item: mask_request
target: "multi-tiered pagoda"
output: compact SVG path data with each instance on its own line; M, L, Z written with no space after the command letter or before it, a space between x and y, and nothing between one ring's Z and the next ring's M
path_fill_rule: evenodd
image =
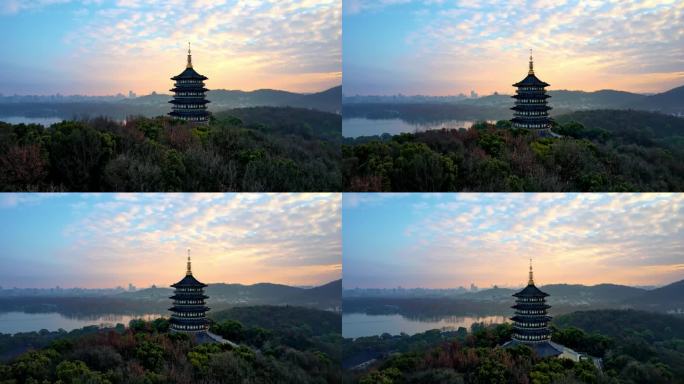
M536 287L534 283L532 265L530 260L529 278L527 286L522 290L513 295L516 299L516 304L511 308L515 309L515 314L511 319L513 323L513 329L512 340L502 345L505 347L512 347L521 344L529 346L541 357L559 356L564 354L568 357L572 358L570 353L577 353L559 344L550 341L551 336L551 332L548 327L551 317L546 313L550 306L546 304L546 297L550 296Z
M208 286L200 282L192 276L191 266L190 251L188 250L187 268L186 275L182 280L172 285L175 288L174 295L170 297L173 301L173 307L169 308L172 313L170 321L170 327L172 331L191 333L195 334L202 333L206 333L209 327L209 321L206 316L206 312L211 308L205 307L205 300L209 297L204 294L204 288Z
M175 81L174 88L169 91L174 92L174 99L168 102L173 104L172 110L168 115L191 122L201 123L207 123L210 115L207 109L207 105L209 102L205 97L205 93L209 90L205 88L204 80L209 79L193 70L190 46L188 42L188 52L186 69L182 73L170 79Z
M550 96L546 92L545 87L550 85L536 77L533 67L533 58L530 51L529 71L527 77L512 86L517 87L516 95L512 96L515 100L515 106L511 108L514 112L514 117L511 121L514 128L521 128L530 129L535 131L542 135L551 135L550 129L553 123L552 119L548 116L548 111L553 108L547 105L547 100Z

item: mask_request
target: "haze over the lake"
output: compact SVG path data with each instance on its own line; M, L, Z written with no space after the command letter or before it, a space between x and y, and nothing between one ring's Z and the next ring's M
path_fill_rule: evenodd
M379 1L347 0L343 3L344 95L382 95L392 94L453 95L474 90L481 95L497 92L513 93L512 85L527 75L529 50L534 49L535 71L541 79L551 84L550 89L594 90L613 89L635 92L661 92L684 84L684 2L673 0L617 0L595 1L541 0L437 0L428 2L408 0L383 0Z
M185 274L186 248L192 248L193 274L206 283L224 282L249 284L268 282L296 285L319 285L341 278L341 198L339 194L231 194L210 193L192 194L165 193L161 194L5 194L0 195L0 282L2 288L21 287L112 287L132 283L140 288L154 284L166 286L179 280Z
M495 285L517 287L526 284L529 258L534 257L535 281L538 285L564 283L592 285L602 283L633 285L662 285L684 279L684 194L595 194L519 193L505 194L465 193L455 194L345 193L343 197L343 253L344 273L343 284L345 288L388 288L399 287L452 288L474 284L483 289Z
M0 44L4 53L0 56L0 94L78 94L97 95L125 93L131 90L139 94L146 94L153 91L166 93L173 86L169 78L183 72L186 62L187 41L192 42L193 64L199 72L209 77L208 89L251 89L269 88L305 92L321 91L341 83L341 6L339 0L326 0L303 2L295 0L257 1L200 0L194 1L172 0L4 0L0 2Z

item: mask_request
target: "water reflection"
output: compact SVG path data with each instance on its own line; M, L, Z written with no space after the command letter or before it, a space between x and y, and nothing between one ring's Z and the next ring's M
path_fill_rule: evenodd
M46 313L6 312L0 314L0 333L12 334L20 332L25 332L38 331L42 329L46 329L50 331L56 331L62 329L69 331L87 326L94 325L105 327L112 327L119 323L126 325L133 319L153 320L163 316L160 314L151 313L139 314L129 314L125 315L117 314L81 315L66 315L54 312Z
M344 338L354 338L367 336L380 335L384 333L388 333L394 335L405 333L411 335L433 329L452 330L457 330L460 326L469 330L473 323L496 324L504 323L510 321L504 316L451 316L435 318L416 317L410 318L398 314L382 315L370 315L362 313L349 313L343 315L342 320L343 328L342 332Z
M455 129L462 128L469 129L476 122L472 120L438 120L415 122L409 122L399 118L385 119L351 118L344 118L342 125L343 137L352 137L382 135L384 133L395 135L402 133L411 133L419 131L438 129Z

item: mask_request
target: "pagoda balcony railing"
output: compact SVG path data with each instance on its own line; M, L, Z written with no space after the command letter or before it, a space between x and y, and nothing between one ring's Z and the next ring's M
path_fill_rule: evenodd
M518 298L516 301L516 303L545 303L545 299L543 298Z
M550 339L550 335L526 335L516 334L514 333L512 337L517 340L519 341L526 342L541 342L546 341Z
M517 310L516 309L515 314L520 315L538 315L542 316L547 315L547 311L545 310Z
M540 104L546 104L549 102L545 100L547 99L518 99L513 103L516 105L521 105Z
M180 319L197 319L206 318L206 313L199 313L201 314L194 313L190 313L181 312L177 313L173 313L171 317L173 318ZM180 315L182 314L186 314L189 316Z
M203 293L204 289L202 288L176 288L174 291L174 293L191 293L189 292L198 293L196 292L204 294Z
M206 110L207 108L207 106L199 105L195 107L188 107L182 108L184 107L179 107L179 105L185 105L187 104L178 104L178 105L174 105L172 108L172 110L177 111L185 111L202 110Z
M201 331L205 330L209 328L209 326L205 324L190 324L192 325L184 324L171 324L171 328L175 330L188 331Z
M176 85L177 84L189 85L204 84L204 81L202 80L197 80L183 79L182 79L175 80Z
M198 92L190 94L185 94L177 92L174 96L174 98L203 98L207 95L204 94L204 92Z
M174 306L179 305L177 306L182 306L186 305L191 306L204 305L206 304L204 300L174 300L173 303Z
M520 117L529 117L534 118L543 117L547 117L549 116L548 112L544 111L536 111L528 112L520 111L516 111L515 110L514 115Z
M548 327L548 323L547 322L539 323L526 323L514 322L512 326L517 327L523 329L539 329Z

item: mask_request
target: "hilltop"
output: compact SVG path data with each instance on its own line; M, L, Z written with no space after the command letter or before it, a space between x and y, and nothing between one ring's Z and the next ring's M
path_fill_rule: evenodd
M655 112L627 110L593 110L576 112L556 118L558 124L552 129L557 137L541 137L527 130L512 129L508 120L501 120L496 123L475 123L471 129L432 130L391 136L387 135L343 139L343 176L346 191L425 192L465 191L472 192L623 192L684 191L684 119Z
M411 123L446 120L498 120L511 118L513 102L511 95L495 94L476 98L416 96L343 96L343 114L345 118L362 117L373 119L400 118ZM547 92L550 97L549 105L553 108L550 112L553 117L577 111L604 109L652 111L670 115L684 116L684 85L661 93L646 95L616 90L601 90L589 92L576 90L551 90Z
M121 120L131 116L153 117L167 114L170 110L169 102L173 95L153 93L148 95L131 98L120 97L84 96L0 96L0 116L57 117L65 119L88 118L103 116ZM270 89L262 89L251 91L217 89L207 92L207 99L211 101L208 105L210 112L218 112L230 109L264 106L303 108L338 114L341 110L341 85L320 92L312 93L299 93Z

